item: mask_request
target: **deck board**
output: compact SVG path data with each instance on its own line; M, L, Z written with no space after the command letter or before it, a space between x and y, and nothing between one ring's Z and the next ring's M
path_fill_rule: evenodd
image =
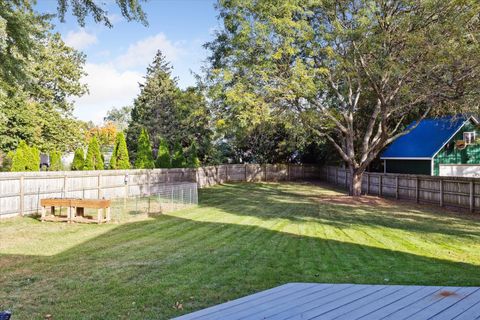
M327 284L301 283L291 283L260 292L182 316L175 319L181 320L204 319L270 319L274 320L287 319L372 319L430 319L434 320L465 319L480 319L480 287L456 287L381 285Z

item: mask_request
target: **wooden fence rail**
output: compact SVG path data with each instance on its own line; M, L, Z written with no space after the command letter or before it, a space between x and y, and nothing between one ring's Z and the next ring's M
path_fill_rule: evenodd
M226 182L255 181L274 181L291 180L307 178L319 178L320 169L314 166L290 165L280 165L235 164L204 167L196 169L168 169L134 170L76 171L52 172L30 172L0 173L0 217L39 212L40 199L47 198L61 198L68 197L73 198L108 199L123 198L154 194L165 184L171 183L196 182L199 188Z
M480 210L480 178L452 177L380 173L365 172L362 181L362 192L366 194L375 195L382 197L392 197L398 199L403 199L412 200L418 203L422 202L446 206L458 207L468 209L472 212ZM350 173L344 168L329 166L321 167L321 179L325 181L348 189L350 185Z

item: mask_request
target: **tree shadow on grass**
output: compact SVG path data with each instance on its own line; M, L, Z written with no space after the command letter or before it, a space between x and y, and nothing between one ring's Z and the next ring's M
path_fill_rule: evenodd
M312 219L325 224L340 228L355 226L382 227L397 229L412 232L441 234L480 240L480 220L479 216L455 212L449 212L444 209L413 204L408 202L368 197L356 200L346 199L345 194L336 189L327 189L327 186L318 186L306 183L292 184L269 184L260 184L256 185L241 183L220 186L222 192L216 192L215 188L201 190L208 200L201 203L201 206L212 207L237 215L253 216L266 220L279 217L293 221L303 221Z
M42 318L47 313L58 319L166 319L290 282L443 285L480 285L480 268L476 265L460 263L361 245L298 235L269 229L262 225L250 226L224 222L202 222L188 219L188 213L181 217L162 215L148 221L135 222L121 225L101 235L54 256L28 256L0 255L0 262L10 261L7 268L2 270L0 296L1 308L11 308L18 319Z

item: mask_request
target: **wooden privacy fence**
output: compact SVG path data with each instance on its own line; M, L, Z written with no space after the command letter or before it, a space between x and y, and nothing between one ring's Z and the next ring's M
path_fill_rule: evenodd
M425 203L437 204L440 206L448 206L464 208L468 209L472 212L480 210L480 179L476 178L452 177L400 174L378 173L366 172L363 177L362 182L362 192L366 194L375 195L382 197L392 197L398 199L414 200L418 203L424 202ZM321 168L321 179L348 189L350 185L350 173L346 169L338 167L326 166Z
M53 172L28 172L0 173L0 217L38 212L40 208L40 200L44 198L66 198L109 199L135 197L156 194L164 184L176 184L184 182L196 182L199 187L211 186L222 182L261 181L274 181L319 178L320 169L313 166L291 165L274 165L236 164L204 167L196 169L168 169L132 170L75 171Z

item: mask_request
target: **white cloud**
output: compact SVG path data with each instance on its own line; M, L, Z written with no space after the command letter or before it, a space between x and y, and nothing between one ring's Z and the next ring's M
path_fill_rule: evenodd
M80 50L84 49L98 42L96 35L89 33L84 29L80 29L77 31L69 31L66 36L64 41L68 45L75 48L75 49Z
M139 72L130 70L122 71L117 70L112 64L91 64L87 63L85 69L88 74L82 81L88 85L90 93L76 100L75 114L78 118L86 120L91 120L97 123L100 123L108 110L113 107L119 107L131 104L139 91L138 83L142 81L143 74Z
M175 68L173 74L180 78L179 85L185 87L193 82L193 77L190 73L190 67L200 65L200 61L205 55L197 48L202 43L192 43L188 45L184 42L171 42L162 32L154 36L148 37L131 44L124 52L117 56L112 56L109 50L95 52L95 56L105 58L106 62L102 63L87 63L84 70L89 74L81 80L88 85L89 94L76 100L74 114L81 120L91 120L97 123L101 123L107 111L113 107L119 107L131 104L139 92L138 83L143 81L146 67L153 59L157 50L161 50L165 55L168 62L169 60Z
M120 68L146 67L150 63L151 63L157 51L160 50L166 57L167 61L173 62L179 59L185 52L182 42L172 42L162 33L158 34L141 40L129 46L125 54L123 54L116 59L115 64Z

